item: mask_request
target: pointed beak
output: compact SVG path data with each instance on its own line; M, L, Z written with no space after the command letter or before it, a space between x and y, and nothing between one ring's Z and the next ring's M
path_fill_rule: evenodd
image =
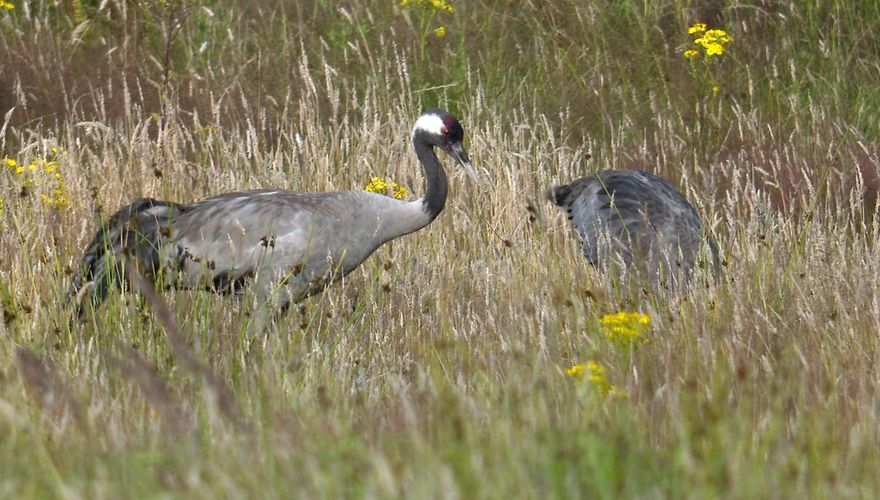
M479 183L479 179L475 171L472 166L467 153L464 148L461 142L454 142L444 149L452 156L453 156L464 169L472 180Z

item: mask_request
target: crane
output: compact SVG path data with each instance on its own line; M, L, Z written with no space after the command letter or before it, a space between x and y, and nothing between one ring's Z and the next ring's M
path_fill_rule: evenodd
M687 282L695 266L701 263L702 248L708 247L715 272L719 269L718 247L706 231L696 210L668 181L650 173L632 170L607 170L548 189L547 198L565 212L579 238L585 258L591 264L606 271L613 262L623 268L633 268L643 273L654 283L663 283L675 287Z
M446 175L435 151L435 147L452 156L472 178L476 178L463 143L463 128L454 116L441 109L429 109L419 116L412 131L412 144L425 176L425 194L417 200L407 201L359 190L332 192L294 192L276 189L229 192L189 204L142 198L118 210L96 233L81 259L80 272L74 282L71 296L76 298L77 316L81 315L86 305L99 306L111 288L129 286L125 277L126 260L151 282L168 288L187 289L207 289L222 293L239 293L250 286L259 298L281 313L292 303L322 291L330 284L354 270L382 244L425 227L442 212L447 198L448 184Z

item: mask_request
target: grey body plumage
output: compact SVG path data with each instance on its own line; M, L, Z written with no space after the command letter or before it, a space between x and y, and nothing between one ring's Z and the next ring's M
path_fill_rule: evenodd
M80 275L74 282L73 295L77 296L79 313L87 303L99 305L113 286L126 286L123 259L129 259L145 277L168 287L187 289L205 288L224 293L240 292L244 286L254 287L257 295L279 308L321 291L329 284L353 270L383 243L426 226L443 210L447 194L447 178L433 148L438 147L451 155L472 175L469 159L462 145L463 131L457 120L445 111L435 109L422 113L413 130L412 142L426 176L426 193L416 201L403 201L364 191L303 193L280 190L261 190L227 193L190 204L180 204L144 198L118 210L97 233L82 258Z
M554 187L548 193L548 198L566 213L580 240L585 258L593 265L605 270L614 263L646 273L651 281L674 285L686 282L708 248L708 264L717 270L719 265L717 246L708 234L696 210L672 185L662 178L646 172L627 170L609 170L578 179L568 184Z

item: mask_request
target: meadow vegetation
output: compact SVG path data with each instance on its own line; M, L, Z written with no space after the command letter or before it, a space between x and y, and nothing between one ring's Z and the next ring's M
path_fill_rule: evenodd
M398 1L0 0L0 497L296 496L435 497L876 497L880 491L880 251L878 247L880 2L733 0ZM409 142L410 127L421 108L446 107L463 122L466 147L484 183L474 184L447 160L452 183L446 209L431 226L383 247L345 281L300 304L266 333L252 327L249 301L200 292L114 293L98 312L71 323L65 298L82 251L103 217L141 195L186 202L225 191L271 187L312 191L366 188L414 200L423 190L421 173ZM678 294L622 289L587 265L564 216L542 198L547 187L605 168L639 168L665 177L682 190L702 215L723 252L723 277Z

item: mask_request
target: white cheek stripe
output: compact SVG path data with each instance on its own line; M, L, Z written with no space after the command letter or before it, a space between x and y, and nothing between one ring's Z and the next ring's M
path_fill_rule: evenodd
M435 114L423 114L416 122L413 131L413 135L420 130L436 135L443 135L443 130L445 126L441 117Z

